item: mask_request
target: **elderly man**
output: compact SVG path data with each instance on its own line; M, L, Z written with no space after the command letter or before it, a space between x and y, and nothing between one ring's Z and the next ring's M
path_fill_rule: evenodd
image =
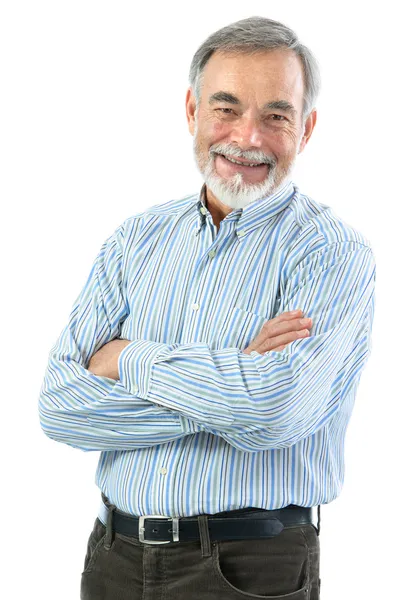
M375 262L369 241L325 206L303 194L290 178L296 157L305 148L316 123L315 103L319 87L318 63L292 30L277 21L256 17L236 22L212 34L196 52L191 65L186 111L197 164L205 185L195 195L158 204L125 220L102 246L87 281L72 310L70 319L51 352L40 397L40 423L48 437L86 451L101 451L95 480L103 496L89 541L80 585L82 599L145 600L280 598L295 600L319 598L320 505L333 501L341 491L344 474L343 444L360 376L371 350L371 332L374 310Z

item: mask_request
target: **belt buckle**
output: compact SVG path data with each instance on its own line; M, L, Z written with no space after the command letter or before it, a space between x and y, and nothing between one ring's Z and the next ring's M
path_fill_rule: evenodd
M173 518L160 515L146 515L142 516L139 516L139 541L146 544L151 544L155 545L160 544L166 544L171 543L171 540L162 541L150 540L146 540L144 536L145 534L145 520L150 518L157 519L161 519L168 520L172 521L172 528L173 540L174 542L179 541L179 518Z

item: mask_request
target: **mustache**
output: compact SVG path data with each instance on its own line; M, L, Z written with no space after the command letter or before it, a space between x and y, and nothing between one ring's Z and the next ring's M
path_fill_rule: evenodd
M262 152L258 150L253 150L243 151L236 147L225 144L215 144L209 148L209 154L214 155L221 154L256 162L261 162L265 163L272 168L276 167L277 161L273 156L269 156Z

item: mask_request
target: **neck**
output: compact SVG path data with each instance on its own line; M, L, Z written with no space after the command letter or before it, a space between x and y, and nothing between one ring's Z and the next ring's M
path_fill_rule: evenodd
M219 227L219 222L225 218L233 209L219 201L210 190L206 187L205 193L206 205L213 218L214 223Z

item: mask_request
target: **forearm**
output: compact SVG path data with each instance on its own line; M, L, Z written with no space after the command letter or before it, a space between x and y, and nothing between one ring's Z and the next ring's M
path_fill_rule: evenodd
M200 430L200 425L194 426L183 416L165 407L157 407L151 402L138 398L118 381L89 371L89 364L95 354L103 355L102 348L120 337L122 324L127 316L127 301L123 294L124 226L120 226L104 244L97 256L85 285L74 304L68 322L51 351L39 399L39 415L42 428L50 438L84 450L126 450L161 444L180 438L195 430Z
M184 416L173 411L132 395L119 381L94 375L75 361L62 362L55 352L50 359L40 394L39 405L40 424L46 435L52 439L86 451L126 450L162 444L175 440L201 429L201 425L196 425Z
M288 310L300 306L314 323L310 338L295 340L280 352L267 352L264 356L253 351L249 356L236 348L214 349L204 343L180 344L159 344L151 341L137 340L128 345L120 355L120 376L122 384L130 391L134 388L138 396L170 409L202 425L205 430L216 434L233 443L237 440L241 449L248 440L247 449L271 449L289 446L310 435L325 424L339 410L341 386L347 383L342 378L345 371L350 372L366 360L366 353L355 354L354 345L364 334L369 335L371 324L365 325L365 318L372 301L375 277L374 261L369 248L338 248L333 245L316 255L314 263L310 258L304 268L307 278L294 277L295 284L293 288L288 287L283 309Z
M278 448L295 443L312 420L314 427L326 414L326 405L330 387L340 359L335 352L336 341L332 339L332 353L318 351L318 340L309 338L292 343L290 351L272 352L263 355L253 352L248 355L235 348L213 350L206 344L190 344L178 347L164 346L162 350L162 360L150 361L151 350L158 346L150 342L134 342L124 355L128 363L130 355L136 363L146 356L139 370L144 374L132 383L139 397L170 409L202 425L205 430L233 441L237 438L262 432L264 449ZM326 361L330 362L332 377L328 377L323 368ZM122 375L122 383L130 389L130 383L125 370Z

